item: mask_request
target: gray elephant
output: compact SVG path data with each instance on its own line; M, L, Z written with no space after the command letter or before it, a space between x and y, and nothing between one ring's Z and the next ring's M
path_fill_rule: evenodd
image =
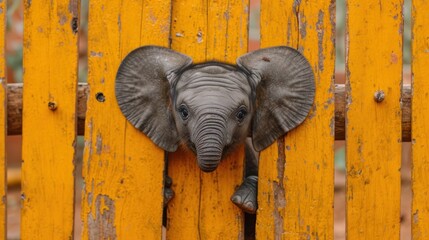
M299 52L291 48L282 46L263 49L246 54L237 59L237 66L213 61L194 65L191 58L167 48L152 46L145 46L132 51L121 63L116 78L116 96L120 109L129 122L144 133L157 145L166 151L173 152L182 144L196 153L198 166L205 172L214 171L223 157L239 144L246 142L246 177L243 183L230 199L245 212L255 213L257 206L257 182L258 152L267 147L280 137L303 122L312 106L315 92L314 76L310 64Z

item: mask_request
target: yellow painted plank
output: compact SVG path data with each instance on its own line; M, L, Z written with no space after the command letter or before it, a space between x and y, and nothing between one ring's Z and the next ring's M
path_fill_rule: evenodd
M413 94L412 103L412 157L413 161L412 168L412 187L413 191L412 210L412 234L414 240L418 240L429 239L429 201L428 203L429 190L429 108L428 104L429 100L429 83L426 78L429 74L429 15L426 13L429 8L429 2L422 0L413 0L413 8L412 12L413 26L412 32L413 36L412 49Z
M39 1L26 1L24 13L24 34L23 61L25 89L23 95L24 110L23 115L22 188L21 239L73 239L74 191L74 165L76 130L76 104L77 82L78 52L78 36L76 28L79 21L79 1L55 0L41 0Z
M117 104L114 90L116 72L123 58L132 50L143 45L154 45L167 46L169 41L170 21L170 1L156 0L135 0L129 1L113 0L111 1L90 1L89 10L88 55L89 70L88 81L90 88L86 121L84 161L83 170L84 184L82 204L83 239L160 239L162 227L164 152L156 146L143 134L126 121Z
M7 198L6 191L7 193L6 174L6 125L7 121L6 116L6 84L3 77L2 73L0 76L0 137L0 193L1 199L0 206L0 239L6 239L6 204ZM0 72L4 73L4 67ZM0 56L4 56L1 53Z
M222 161L217 170L211 173L204 173L198 168L195 157L192 153L180 151L169 155L169 165L168 172L173 180L173 189L176 194L168 208L167 239L244 239L243 225L244 221L244 214L229 200L235 189L242 181L244 152L242 146L228 157ZM193 57L194 62L201 62L207 60L217 60L231 63L235 63L236 58L247 52L248 1L228 0L212 1L174 0L172 10L172 48Z
M7 117L6 113L7 109L6 79L5 49L5 42L6 20L6 14L7 10L6 5L6 1L2 0L4 1L0 1L0 194L1 198L0 205L0 239L6 239L6 205L7 197L6 193L7 189L6 178L6 135Z
M256 233L257 239L333 239L333 190L334 156L333 148L334 140L334 90L333 80L335 61L333 36L335 24L335 2L331 0L313 2L301 1L275 1L261 0L261 47L284 45L295 47L304 54L309 61L315 74L316 88L315 102L313 109L304 123L296 129L291 131L284 139L280 139L267 149L260 153L258 201L259 206Z
M402 0L370 1L348 0L347 37L347 98L346 129L347 185L346 190L347 212L346 217L347 223L346 230L348 239L400 239L400 190L401 146L401 103L402 71ZM379 91L384 91L385 100L376 103L374 94Z

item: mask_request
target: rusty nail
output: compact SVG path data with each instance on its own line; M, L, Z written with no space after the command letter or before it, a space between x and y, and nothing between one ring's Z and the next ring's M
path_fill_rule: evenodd
M376 91L374 95L374 99L377 103L381 103L385 98L385 94L383 90L379 90L377 91Z
M53 101L51 101L48 103L48 107L51 111L55 111L57 108L57 103Z

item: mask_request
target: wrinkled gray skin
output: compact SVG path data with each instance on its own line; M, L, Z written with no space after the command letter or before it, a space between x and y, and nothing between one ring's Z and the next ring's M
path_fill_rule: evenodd
M119 106L125 116L134 126L142 131L157 145L167 151L174 152L180 144L192 150L197 155L197 162L202 171L207 172L215 171L220 161L236 146L246 141L246 177L243 183L230 199L245 212L253 213L257 210L257 152L267 147L277 139L301 123L306 117L313 103L315 89L313 72L307 60L296 50L286 47L273 47L252 52L237 59L237 66L216 62L193 64L190 57L166 48L153 46L146 46L134 50L123 61L116 76L116 95ZM165 193L167 201L174 195L169 188Z

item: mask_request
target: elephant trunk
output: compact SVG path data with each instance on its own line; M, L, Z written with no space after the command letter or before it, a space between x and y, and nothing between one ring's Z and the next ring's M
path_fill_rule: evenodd
M205 172L211 172L215 170L220 162L223 153L223 149L225 144L225 137L226 126L225 121L213 119L202 122L204 123L200 127L200 131L197 131L197 134L195 138L195 145L197 154L197 158L198 164L201 170Z

